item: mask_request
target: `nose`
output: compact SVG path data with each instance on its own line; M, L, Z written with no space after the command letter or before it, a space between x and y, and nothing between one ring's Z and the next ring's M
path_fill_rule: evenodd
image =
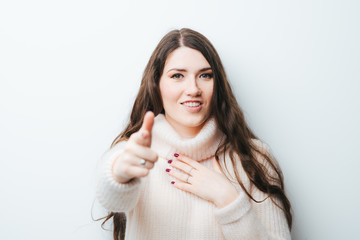
M200 96L202 92L198 85L196 78L195 77L193 78L189 78L188 81L186 88L186 92L185 90L186 95L194 97Z

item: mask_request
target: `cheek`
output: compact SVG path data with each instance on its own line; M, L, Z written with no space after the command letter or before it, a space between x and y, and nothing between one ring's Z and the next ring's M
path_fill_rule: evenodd
M166 81L160 84L160 89L161 95L163 102L164 106L171 104L176 104L179 96L179 91L177 87L170 84L167 84Z
M211 87L208 92L208 99L211 99L213 94L213 87Z
M214 84L213 83L211 84L206 84L203 89L204 95L206 96L204 96L209 102L212 99L213 91Z

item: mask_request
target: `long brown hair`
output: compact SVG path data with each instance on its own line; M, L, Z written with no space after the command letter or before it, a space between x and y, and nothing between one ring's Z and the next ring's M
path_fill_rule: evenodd
M291 205L285 193L283 177L281 170L269 152L261 151L251 139L258 139L246 123L243 112L240 108L228 82L221 60L215 49L208 39L201 34L193 30L186 28L181 29L171 31L162 38L152 54L143 74L141 85L132 109L129 122L124 131L119 134L112 143L111 148L121 141L127 140L132 134L140 129L146 111L153 111L156 117L159 113L164 113L159 86L160 78L168 55L177 48L184 46L200 51L212 68L214 80L214 89L211 104L211 114L215 119L217 125L224 134L225 138L215 153L215 157L217 161L221 161L220 155L225 157L225 153L228 152L232 163L236 178L238 182L249 198L256 202L261 202L266 199L259 201L253 198L241 180L237 168L239 159L251 183L261 191L267 194L272 201L280 208L284 211L290 230L292 223ZM125 213L118 213L112 212L104 218L103 226L106 221L112 218L114 227L113 234L115 240L123 240L125 235L126 219ZM262 161L255 156L256 153L261 155ZM280 204L277 203L273 200L278 200Z

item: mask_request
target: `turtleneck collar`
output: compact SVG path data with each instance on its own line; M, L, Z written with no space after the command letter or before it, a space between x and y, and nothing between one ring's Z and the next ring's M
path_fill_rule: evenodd
M163 114L160 114L155 117L154 121L154 125L152 131L152 144L151 148L156 149L156 150L160 156L166 159L171 159L174 153L178 153L183 154L197 161L201 161L209 158L213 156L221 141L223 135L221 131L217 128L216 123L214 118L210 118L206 123L198 134L193 138L182 138L173 128L168 122Z

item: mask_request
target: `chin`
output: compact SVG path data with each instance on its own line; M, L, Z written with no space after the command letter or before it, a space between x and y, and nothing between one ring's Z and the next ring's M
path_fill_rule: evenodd
M183 120L184 125L188 127L198 127L202 125L206 122L207 118L206 120L205 116L200 116L202 117L189 117Z

